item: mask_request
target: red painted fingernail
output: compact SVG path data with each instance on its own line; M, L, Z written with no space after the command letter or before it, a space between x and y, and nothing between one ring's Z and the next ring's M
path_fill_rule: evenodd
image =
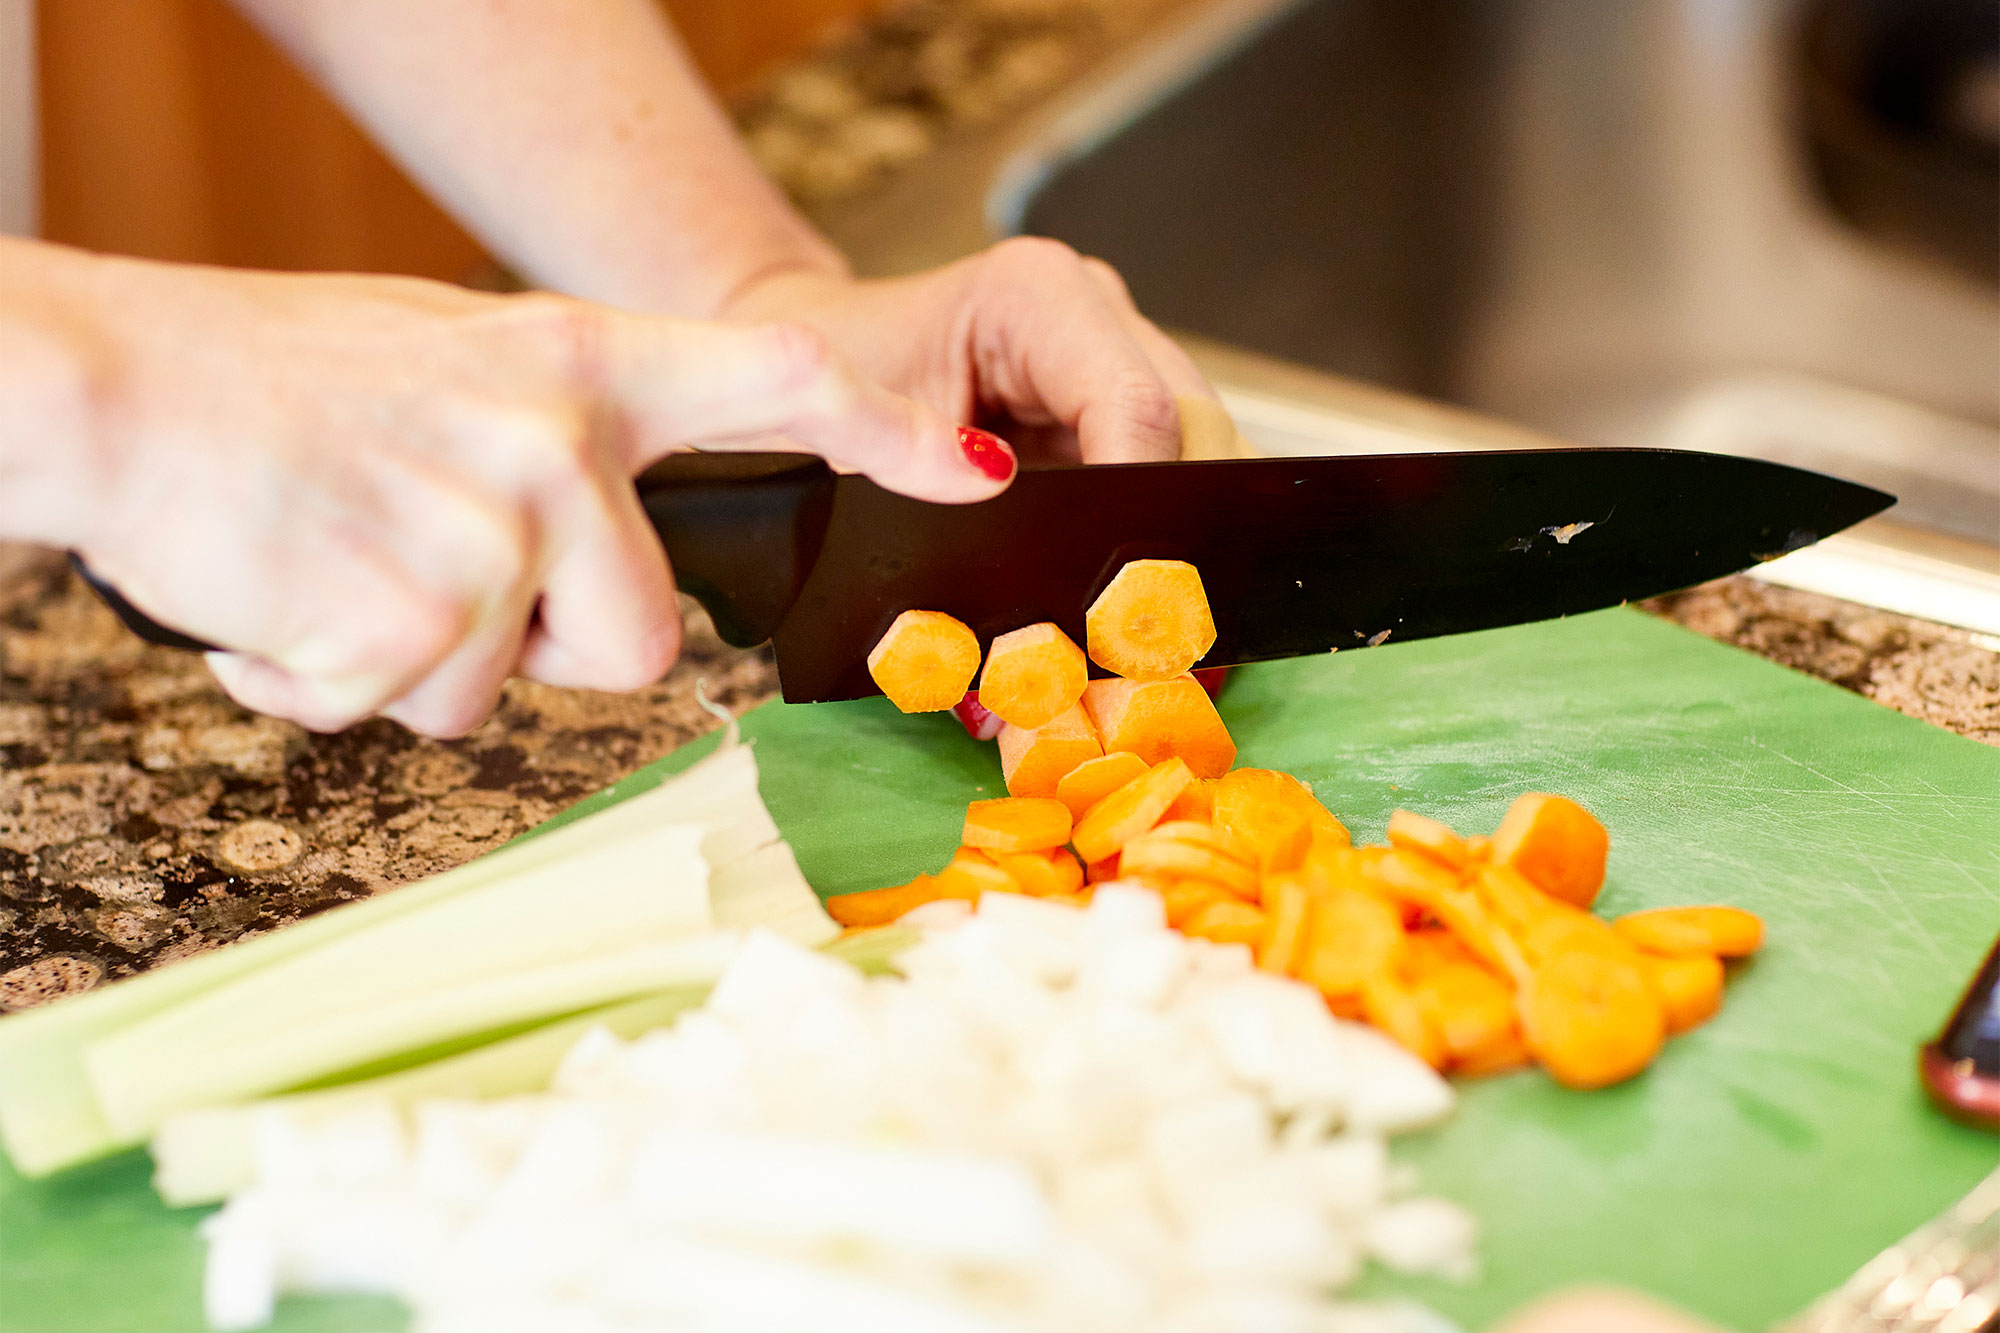
M1002 481L1010 480L1017 468L1017 459L1012 447L1003 440L988 432L970 427L960 426L958 432L961 448L968 461L990 478Z

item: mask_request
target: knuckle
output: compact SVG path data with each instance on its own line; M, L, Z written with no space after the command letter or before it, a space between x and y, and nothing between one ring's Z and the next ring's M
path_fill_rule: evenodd
M586 302L546 293L531 293L512 298L515 315L538 351L555 369L562 381L586 390L593 390L604 384L607 374L610 329L607 311Z
M1028 282L1073 280L1083 272L1083 259L1070 245L1052 238L1024 236L1011 238L997 244L991 252L995 260L1015 276Z
M828 378L837 376L838 362L830 343L817 329L803 323L783 322L764 326L760 334L765 344L761 352L782 389L813 391Z
M1109 295L1128 306L1132 303L1128 285L1120 273L1109 263L1093 256L1084 256L1081 261L1086 274Z
M1135 366L1118 373L1106 390L1106 397L1116 413L1139 431L1172 439L1179 439L1181 427L1178 405L1170 389L1158 375L1147 369Z

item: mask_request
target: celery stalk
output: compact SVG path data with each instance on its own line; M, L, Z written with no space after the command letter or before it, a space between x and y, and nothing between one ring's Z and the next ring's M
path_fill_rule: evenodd
M485 1098L542 1090L576 1040L596 1026L628 1039L667 1023L704 1000L709 986L699 985L666 990L568 1018L440 1060L370 1079L238 1105L201 1109L176 1115L163 1123L151 1146L156 1165L155 1187L170 1207L214 1203L253 1181L254 1121L261 1114L280 1113L307 1124L358 1106L386 1102L404 1111L422 1101L439 1098Z

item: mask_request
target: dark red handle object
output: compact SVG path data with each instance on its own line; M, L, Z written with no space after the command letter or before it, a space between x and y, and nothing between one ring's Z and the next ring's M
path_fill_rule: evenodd
M1919 1064L1921 1077L1932 1098L1949 1116L1986 1130L2000 1131L2000 940L1996 944L1937 1039L1921 1048Z

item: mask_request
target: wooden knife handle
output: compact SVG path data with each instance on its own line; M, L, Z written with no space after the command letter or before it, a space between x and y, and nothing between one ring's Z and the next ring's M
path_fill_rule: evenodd
M793 603L818 554L832 506L835 476L820 458L796 453L686 453L669 456L640 476L635 484L642 506L662 540L679 587L705 605L724 641L741 648L767 641ZM218 651L218 646L154 621L72 553L71 566L132 631L151 644L188 651Z

